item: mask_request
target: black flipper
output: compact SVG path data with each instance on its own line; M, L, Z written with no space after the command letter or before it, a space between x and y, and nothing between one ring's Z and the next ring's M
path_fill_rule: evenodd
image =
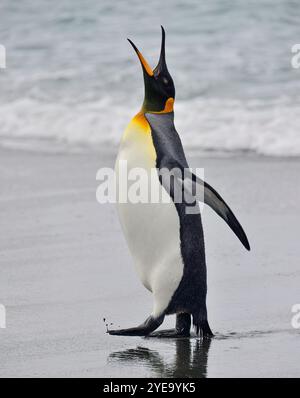
M246 235L241 225L235 216L232 211L215 189L211 187L208 183L204 182L199 178L197 176L197 185L200 179L202 184L204 184L204 203L210 206L228 225L236 235L241 242L247 250L250 250L250 245Z
M194 198L208 205L224 220L237 236L247 250L251 249L246 235L242 227L229 207L216 190L191 172L187 172L189 168L180 139L174 125L174 112L163 114L146 113L145 116L150 125L153 141L157 155L157 166L159 170L164 169L171 171L176 168L181 170L181 178L173 174L175 178L175 182L194 196L194 191L199 194ZM164 187L172 197L173 192L169 192L177 185L175 184L172 187L164 185L164 177L161 181Z
M112 330L107 330L107 333L111 335L130 336L147 336L161 325L164 319L164 315L163 315L158 318L154 318L153 316L148 317L143 324L139 325L139 326L126 329Z
M247 250L250 250L250 246L246 235L242 227L230 208L223 199L217 191L207 183L191 172L185 169L185 180L181 182L184 184L184 188L190 190L190 194L193 195L193 192L198 192L199 196L196 195L195 198L200 201L204 201L204 203L210 206L228 225L236 235L241 242ZM186 183L186 179L190 179L192 183ZM185 188L190 187L192 188Z

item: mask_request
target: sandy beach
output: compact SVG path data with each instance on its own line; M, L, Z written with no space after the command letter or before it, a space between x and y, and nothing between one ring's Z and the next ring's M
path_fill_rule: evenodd
M208 209L203 212L206 242L208 273L208 309L210 324L216 336L211 342L191 338L182 340L108 336L103 318L116 327L134 326L145 319L151 311L151 296L142 286L134 272L132 262L121 231L114 206L98 204L95 197L97 183L95 176L99 167L113 165L113 156L93 153L46 153L0 149L0 164L0 303L5 305L7 313L7 328L0 330L0 377L7 377L222 377L300 377L299 349L299 330L291 328L292 306L300 301L299 235L300 211L299 159L270 158L244 155L212 157L190 156L190 166L205 167L206 180L218 190L233 209L247 232L252 249L250 253L246 252L227 226ZM162 327L173 327L174 317L169 317Z

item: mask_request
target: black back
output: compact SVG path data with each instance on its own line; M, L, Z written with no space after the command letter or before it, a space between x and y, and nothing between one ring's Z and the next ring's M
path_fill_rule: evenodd
M181 253L184 266L184 270L182 279L169 304L165 314L183 312L187 312L193 314L194 322L198 323L207 319L206 301L207 287L207 277L205 255L204 237L200 212L196 214L188 214L186 208L191 205L183 200L182 203L174 203L180 220L180 231ZM146 113L145 116L150 125L153 142L157 154L156 165L158 171L164 168L171 170L179 164L184 168L189 168L184 152L180 138L174 126L174 112L162 114Z

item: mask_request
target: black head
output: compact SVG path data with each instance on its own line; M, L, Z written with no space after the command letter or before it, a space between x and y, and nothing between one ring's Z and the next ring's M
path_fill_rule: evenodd
M169 112L173 111L173 105L175 97L175 89L173 80L167 68L165 57L165 32L163 27L161 27L162 31L161 51L159 61L153 71L140 52L132 41L128 39L139 57L143 70L145 94L143 105L143 112Z

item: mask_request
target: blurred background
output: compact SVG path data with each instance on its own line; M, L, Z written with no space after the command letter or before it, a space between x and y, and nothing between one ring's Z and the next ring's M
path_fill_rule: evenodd
M0 42L7 47L7 70L0 70L0 145L12 147L52 148L56 144L98 148L116 145L128 121L139 110L143 97L143 83L140 65L126 38L130 36L154 68L158 59L160 47L160 24L164 24L167 34L167 61L177 89L176 124L186 148L219 151L250 151L266 155L287 156L300 155L300 111L300 71L291 67L291 48L299 37L300 4L296 1L252 0L248 2L220 0L202 1L191 0L185 1L154 0L150 2L132 1L63 0L58 2L27 0L21 1L2 0L0 6Z

